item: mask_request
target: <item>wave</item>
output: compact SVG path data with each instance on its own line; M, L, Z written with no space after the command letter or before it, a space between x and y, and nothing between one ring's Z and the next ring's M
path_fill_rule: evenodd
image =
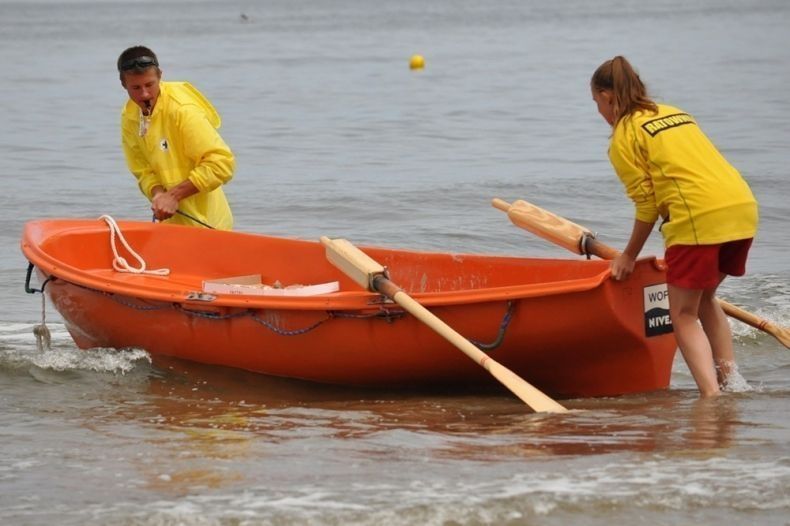
M129 525L175 524L192 525L257 524L375 525L516 524L566 524L580 522L590 525L637 522L659 524L686 523L728 523L759 514L761 524L781 524L790 500L786 488L790 481L790 458L784 457L768 463L721 458L695 460L681 456L677 458L614 458L604 465L584 466L585 459L573 461L563 471L532 464L527 472L503 476L487 466L469 466L469 477L443 478L441 466L434 466L417 479L392 473L387 482L366 483L340 480L333 482L316 477L312 482L285 486L263 485L247 486L233 493L194 495L148 502L144 507L105 503L81 511L88 524L99 524L108 518Z

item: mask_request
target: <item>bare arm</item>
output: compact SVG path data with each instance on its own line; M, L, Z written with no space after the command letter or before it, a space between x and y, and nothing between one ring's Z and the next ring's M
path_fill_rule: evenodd
M627 278L633 271L636 259L653 230L654 222L646 222L636 219L634 223L631 235L628 243L623 252L612 261L611 266L612 274L615 280L622 280Z
M165 190L164 187L157 185L152 190L152 204L151 208L155 217L159 220L167 219L173 216L178 209L179 202L183 199L199 192L198 188L190 180L186 180L169 190Z

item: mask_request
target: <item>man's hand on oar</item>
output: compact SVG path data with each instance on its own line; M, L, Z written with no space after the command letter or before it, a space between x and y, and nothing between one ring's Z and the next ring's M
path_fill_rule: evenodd
M385 268L345 239L331 239L321 236L321 242L326 246L326 256L328 260L366 290L381 293L397 303L416 318L457 347L485 369L536 412L567 412L567 409L551 398L490 357L408 295L388 278Z
M519 200L511 204L495 197L492 201L493 206L507 213L511 221L516 225L537 235L542 238L564 247L575 253L580 254L594 255L602 259L611 260L620 255L617 250L598 241L588 229L525 201ZM767 320L763 319L721 299L717 298L720 305L726 314L744 323L770 334L786 347L790 349L790 330L776 325Z

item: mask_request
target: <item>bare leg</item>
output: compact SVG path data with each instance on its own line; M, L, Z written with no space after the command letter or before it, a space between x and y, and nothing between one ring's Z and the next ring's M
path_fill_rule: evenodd
M715 297L717 286L712 289L706 289L702 295L699 308L699 317L710 344L714 362L716 366L719 385L724 385L733 368L735 361L731 330L726 316ZM721 274L719 284L726 275Z
M705 397L718 395L720 391L713 359L711 345L705 332L699 322L699 314L700 304L704 291L700 289L689 289L668 285L670 310L675 336L684 358L700 391L701 396Z

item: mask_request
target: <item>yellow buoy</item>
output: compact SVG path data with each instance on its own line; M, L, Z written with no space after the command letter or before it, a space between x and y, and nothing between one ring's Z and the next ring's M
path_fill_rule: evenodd
M419 55L413 55L410 60L410 69L423 69L425 64L424 56Z

